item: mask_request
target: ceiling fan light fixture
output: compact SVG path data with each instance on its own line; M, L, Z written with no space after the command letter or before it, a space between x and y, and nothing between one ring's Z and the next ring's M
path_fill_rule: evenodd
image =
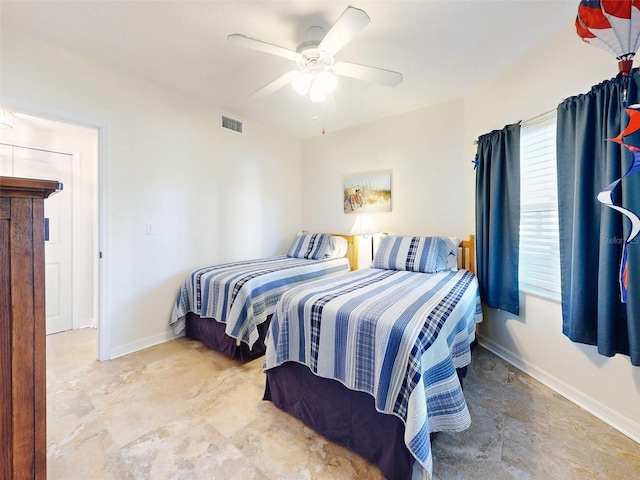
M312 75L307 72L302 72L294 77L291 82L292 86L297 93L302 96L308 92L310 87L312 83Z
M323 89L324 93L332 93L335 89L337 85L337 80L336 76L332 73L328 71L323 71L318 74L317 79Z
M316 79L314 79L311 85L310 90L310 101L314 103L320 103L325 101L326 99L325 93L320 82Z
M237 33L226 36L229 42L239 46L279 56L295 62L299 70L291 70L275 80L252 93L252 97L259 98L276 91L290 83L299 95L304 96L308 93L311 101L317 103L325 101L327 94L331 94L337 86L337 75L344 76L388 86L397 86L402 80L402 74L390 70L342 61L335 63L335 55L359 32L371 21L365 11L349 5L325 35L321 27L313 26L308 29L306 40L299 44L295 51Z

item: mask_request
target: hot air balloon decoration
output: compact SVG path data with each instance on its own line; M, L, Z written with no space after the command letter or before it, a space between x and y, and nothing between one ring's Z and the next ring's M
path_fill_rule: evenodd
M615 55L619 62L619 70L624 76L628 76L631 71L635 54L640 44L640 0L581 0L579 6L575 24L578 36L584 41L590 44L609 51Z
M634 56L640 45L640 0L581 0L579 6L575 24L578 35L583 41L611 52L617 57L620 73L627 81L632 71ZM623 243L619 277L621 301L626 304L628 296L627 284L628 274L628 246L640 232L640 217L633 212L616 204L613 200L613 192L623 179L633 173L640 172L640 148L626 142L626 137L640 130L640 105L636 104L627 108L627 87L623 92L623 105L629 117L628 124L618 136L610 140L618 143L627 148L633 155L633 163L624 175L607 186L598 194L597 199L603 204L621 213L631 220L631 229L627 239Z

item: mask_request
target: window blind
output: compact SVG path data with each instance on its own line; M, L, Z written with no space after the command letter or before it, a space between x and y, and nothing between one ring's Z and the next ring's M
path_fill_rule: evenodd
M521 164L521 202L519 279L520 289L560 300L560 273L556 160L556 110L522 123L520 144Z

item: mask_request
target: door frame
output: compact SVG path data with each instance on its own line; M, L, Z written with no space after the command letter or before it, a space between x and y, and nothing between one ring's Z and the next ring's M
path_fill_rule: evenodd
M97 243L96 248L97 278L97 288L94 289L95 301L97 305L98 343L98 360L103 361L111 359L111 346L110 311L108 303L101 300L106 298L110 298L108 290L109 266L110 262L105 259L105 254L109 253L110 239L107 226L108 212L108 198L109 172L107 167L108 151L108 143L106 139L110 138L108 125L104 123L94 127L98 132L98 147L97 170L98 178L97 185L98 189L97 228L97 234L94 238Z

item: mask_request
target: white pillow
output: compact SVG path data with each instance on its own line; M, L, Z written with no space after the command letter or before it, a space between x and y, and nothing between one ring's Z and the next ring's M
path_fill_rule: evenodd
M447 258L446 265L446 269L452 271L458 271L458 249L461 242L460 238L452 237L444 237L447 243L447 245L450 249Z
M329 245L329 249L327 252L329 258L337 258L344 257L347 252L348 247L348 243L345 238L336 236L332 236Z

